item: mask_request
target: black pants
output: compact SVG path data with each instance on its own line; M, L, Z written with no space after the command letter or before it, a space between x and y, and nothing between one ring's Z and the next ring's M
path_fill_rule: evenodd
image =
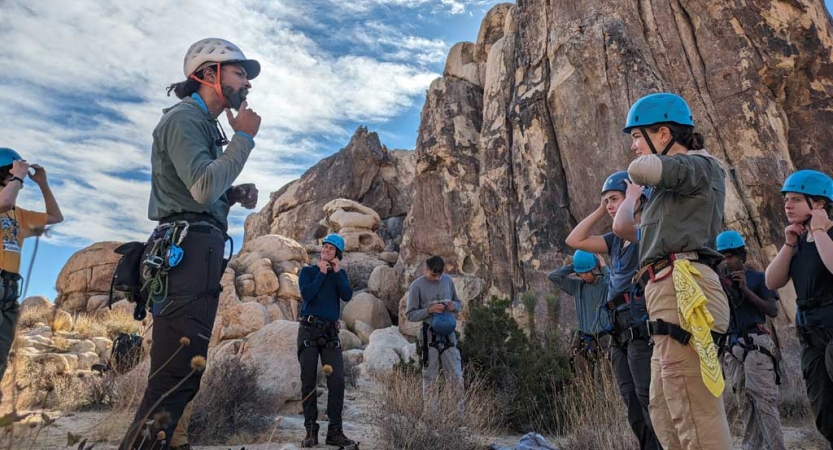
M338 343L338 332L332 327L323 327L302 323L299 327L299 331L297 340L299 360L301 367L302 397L303 398L304 424L308 426L316 423L318 416L317 395L316 391L318 362L320 357L322 365L331 365L333 372L327 378L328 396L327 413L330 430L341 429L345 387L344 366L342 351L340 347L321 345L326 341Z
M218 306L220 280L225 264L223 258L225 240L219 230L207 227L203 230L192 227L182 245L184 256L181 263L168 272L168 295L166 299L152 304L153 321L152 344L150 355L150 372L148 384L133 423L119 446L119 450L138 449L166 449L186 404L195 397L199 389L202 372L192 370L191 359L197 356L207 357L208 347ZM165 431L166 441L157 439L157 432ZM189 345L181 346L182 337L190 339ZM155 421L150 427L144 425L149 420Z
M829 442L833 444L833 342L831 338L833 330L818 328L805 329L802 338L801 366L807 393L815 418L815 423L818 430Z
M661 446L652 427L649 410L649 395L651 376L651 361L653 350L647 339L635 339L631 341L621 340L619 344L611 347L610 352L610 358L620 391L627 409L629 425L639 441L641 450L662 450ZM626 329L637 324L632 318L628 309L614 314L612 318L619 336L627 336Z

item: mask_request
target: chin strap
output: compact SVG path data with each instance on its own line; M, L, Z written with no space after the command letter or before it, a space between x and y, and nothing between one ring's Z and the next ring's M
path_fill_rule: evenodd
M652 141L649 136L645 127L640 127L639 129L651 150L652 154L659 154L656 149ZM669 142L665 147L661 153L661 155L666 155L673 145L677 142L676 138L672 136L671 140Z
M222 91L220 75L221 69L221 63L217 62L216 65L216 75L214 83L209 83L204 80L199 78L194 74L189 77L199 83L212 88L218 96L222 104L223 109L229 108L229 106L224 95L223 95Z

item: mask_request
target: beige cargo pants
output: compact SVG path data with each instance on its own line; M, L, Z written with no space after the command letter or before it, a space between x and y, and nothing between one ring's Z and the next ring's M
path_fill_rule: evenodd
M744 349L739 345L734 345L731 349L727 349L723 357L723 364L727 385L731 385L736 396L744 428L742 449L747 450L785 450L785 446L777 401L778 393L774 363L769 356L754 350L748 352L744 360ZM754 344L774 352L774 344L770 336L765 334L750 335Z
M193 401L191 401L185 407L170 442L170 447L174 448L183 446L189 443L188 429L193 411Z
M701 379L698 354L691 346L683 345L669 336L653 336L655 344L651 367L650 402L649 406L650 416L658 439L665 450L731 450L732 442L722 397L714 397ZM650 320L662 319L667 322L679 325L676 295L669 268L655 275L659 281L651 281L645 288L646 302ZM707 307L714 318L714 331L725 333L728 327L730 314L728 301L722 289L717 274L707 265L691 263L703 276L695 279L709 301Z

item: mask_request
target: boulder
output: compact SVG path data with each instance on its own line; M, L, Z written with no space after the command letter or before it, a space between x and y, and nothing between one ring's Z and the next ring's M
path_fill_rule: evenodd
M370 337L370 342L363 354L363 361L361 371L363 376L371 376L391 372L394 366L402 362L402 355L403 351L409 344L407 340L403 337L395 327L391 327L383 329L375 330Z
M301 399L300 368L298 361L297 345L298 323L279 320L269 324L249 336L242 350L242 360L257 367L260 371L259 384L263 389L277 397L276 409L288 401Z
M397 271L391 267L385 266L376 266L368 280L367 292L371 293L383 301L389 313L393 316L398 316L399 300L402 294L401 289L401 280Z
M399 300L399 313L398 328L403 335L417 338L420 332L421 332L422 322L411 322L407 320L406 315L408 294L407 293Z
M345 239L345 252L381 252L385 246L384 241L376 232L380 224L379 215L371 209L351 200L343 199L336 199L325 205L324 210L326 217L320 224L329 230L340 234Z
M96 345L93 341L89 340L80 340L71 344L69 350L72 353L80 354L83 353L96 353L97 349Z
M347 351L361 348L363 344L361 339L359 337L348 330L344 329L339 331L339 335L341 346L343 351Z
M109 295L101 294L103 295L93 295L89 297L87 301L86 312L88 313L92 313L102 309L106 307L109 300Z
M90 370L93 364L99 364L101 360L100 356L94 352L85 352L81 353L77 353L76 355L78 359L76 370Z
M343 267L347 272L351 287L355 292L366 288L370 276L375 268L379 266L387 266L388 264L373 254L357 252L349 252L344 254L343 263Z
M354 324L352 328L354 332L360 339L363 345L367 345L370 340L370 336L375 330L369 325L364 322L357 320Z
M399 256L399 252L387 251L379 254L379 259L380 259L391 265L395 265L397 263Z
M281 273L279 278L280 282L280 288L277 294L278 297L282 299L288 299L298 301L302 299L299 286L298 277L297 275L290 273Z
M389 327L391 324L391 318L384 303L378 298L367 292L362 292L354 295L351 301L346 304L342 313L342 317L347 324L352 329L356 320L361 321L371 326L374 330Z
M473 57L474 60L481 63L486 63L490 51L493 44L503 37L507 17L513 5L510 3L501 3L492 7L488 12L482 21L475 46Z
M118 242L99 242L80 250L71 256L64 266L59 274L55 284L58 294L55 303L58 307L73 312L87 312L87 299L93 296L98 295L108 294L114 269L121 256L112 251L122 243Z
M256 302L238 303L233 310L222 315L222 328L221 335L223 340L239 338L245 337L254 332L262 328L271 321L270 314L266 307Z
M287 184L277 192L271 195L269 203L258 213L249 215L245 225L245 242L251 241L259 236L271 233L279 233L301 242L311 243L320 239L327 233L326 227L309 226L319 222L326 217L323 206L338 198L360 201L362 205L371 209L383 218L405 215L410 205L410 185L415 175L415 160L413 152L402 150L390 150L381 144L377 133L370 132L364 127L359 127L345 148L316 164L297 180Z
M27 309L44 308L51 308L52 304L46 297L40 296L30 296L23 300L20 304L20 310L22 311Z
M249 268L260 263L262 259L268 259L271 263L275 263L279 264L286 261L296 261L302 264L308 263L309 259L306 251L302 245L292 239L276 234L270 234L268 235L260 236L245 243L239 254L229 263L229 267L240 274L253 272L254 267Z
M265 260L268 265L258 267L252 274L254 279L255 291L255 296L269 295L279 291L280 283L278 278L272 268L269 260ZM242 295L242 293L238 290L238 294Z
M235 281L235 286L240 297L246 297L255 296L256 289L256 285L255 276L252 274L244 274L237 277ZM277 285L280 285L277 279L273 282Z
M364 351L360 349L354 349L343 352L343 356L345 367L358 367L363 361Z
M100 356L104 356L111 347L112 349L113 341L105 337L100 337L96 336L91 338L91 340L95 347L95 352Z
M468 82L475 86L483 87L485 79L485 65L475 60L475 44L468 42L462 42L454 45L450 50L443 73L444 76L457 78Z

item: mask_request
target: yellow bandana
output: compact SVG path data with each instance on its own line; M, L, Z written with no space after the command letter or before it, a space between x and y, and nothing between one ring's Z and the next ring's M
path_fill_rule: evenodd
M680 324L682 328L692 334L692 338L689 343L699 354L701 375L705 385L715 397L719 397L725 388L725 384L715 345L711 333L711 329L715 320L707 308L708 300L700 287L695 281L694 276L702 277L701 273L687 260L674 260L673 281L676 294Z

